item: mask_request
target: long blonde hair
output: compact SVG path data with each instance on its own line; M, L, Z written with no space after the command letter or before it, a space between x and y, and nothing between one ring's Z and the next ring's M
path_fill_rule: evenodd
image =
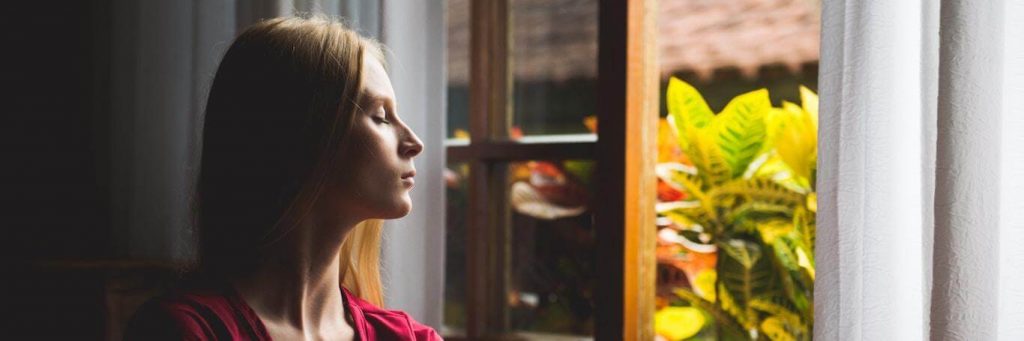
M362 90L362 65L367 54L385 64L380 44L362 36L335 20L322 16L277 18L263 21L248 28L236 38L222 60L211 87L204 120L201 166L195 196L195 223L199 243L198 273L207 278L229 278L253 270L265 254L266 249L290 231L308 214L326 186L329 173L339 168L338 152L346 144ZM356 295L379 306L383 301L379 269L379 258L382 221L368 219L349 232L341 246L341 283Z

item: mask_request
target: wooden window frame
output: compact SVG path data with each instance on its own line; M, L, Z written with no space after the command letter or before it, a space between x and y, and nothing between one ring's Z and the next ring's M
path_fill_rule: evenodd
M595 340L652 340L655 280L655 177L653 173L656 160L658 89L655 36L655 0L599 0L599 31L597 106L599 140L528 143L508 140L512 91L510 5L510 0L471 1L470 20L470 143L446 146L447 162L469 163L469 214L466 235L466 340L517 338L511 333L506 300L510 256L508 227L509 215L504 164L511 161L585 159L594 160L601 178L592 208L595 224L597 261L600 265L595 292Z

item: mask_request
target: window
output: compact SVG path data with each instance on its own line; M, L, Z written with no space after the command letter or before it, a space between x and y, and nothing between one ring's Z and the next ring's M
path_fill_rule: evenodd
M789 1L742 0L715 2L692 0L664 0L659 2L659 59L663 99L666 104L660 111L659 133L657 227L657 271L655 334L667 340L755 339L758 335L776 339L809 340L813 326L814 249L817 112L816 86L820 20L817 0ZM694 129L701 116L711 122Z
M449 65L448 192L445 337L474 339L508 336L531 338L560 336L607 339L652 338L650 323L654 299L637 292L654 292L654 230L639 228L654 224L654 144L644 136L654 136L657 105L656 66L653 62L653 26L650 1L541 0L509 0L487 1L449 0Z

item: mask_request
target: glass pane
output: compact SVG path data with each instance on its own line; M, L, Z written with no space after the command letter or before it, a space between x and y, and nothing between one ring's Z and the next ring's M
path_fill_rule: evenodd
M816 87L820 18L820 1L741 1L663 0L659 2L659 43L663 93L658 141L657 189L657 294L654 330L660 339L673 340L772 339L810 339L813 315L815 192L817 113ZM727 104L741 96L746 113L725 115ZM688 120L708 116L709 109L715 116L698 128ZM687 104L669 112L666 102ZM728 135L700 130L728 128ZM706 162L716 153L725 164ZM681 136L678 131L698 131ZM672 125L666 118L673 115Z
M448 74L447 103L448 113L446 138L461 138L468 139L469 121L468 113L469 109L470 51L470 0L447 0L447 70Z
M593 161L572 160L568 161L529 161L508 164L508 202L510 206L510 264L508 302L511 330L524 335L551 337L555 335L591 336L593 332L595 262L595 236L589 204L594 189L592 180L594 165Z
M468 220L468 184L469 166L465 163L454 163L448 165L444 171L444 180L446 184L446 237L444 321L444 329L441 333L445 336L460 336L465 334L466 318L466 263L465 246L466 228Z
M597 74L597 58L598 4L596 0L511 0L511 22L513 89L512 124L509 134L513 139L526 135L587 134L591 132L584 123L586 117L595 115L595 98Z

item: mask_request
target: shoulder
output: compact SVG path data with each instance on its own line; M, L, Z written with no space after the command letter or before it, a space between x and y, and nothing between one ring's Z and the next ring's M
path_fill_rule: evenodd
M346 291L346 296L350 301L350 305L353 309L352 313L357 324L362 324L361 328L367 339L381 339L427 341L443 340L437 332L432 328L415 320L404 311L383 309L374 305L351 294Z
M125 332L125 340L208 340L229 339L248 334L247 331L252 329L244 315L233 301L231 295L221 291L205 290L191 290L187 291L177 291L149 300L134 314Z

